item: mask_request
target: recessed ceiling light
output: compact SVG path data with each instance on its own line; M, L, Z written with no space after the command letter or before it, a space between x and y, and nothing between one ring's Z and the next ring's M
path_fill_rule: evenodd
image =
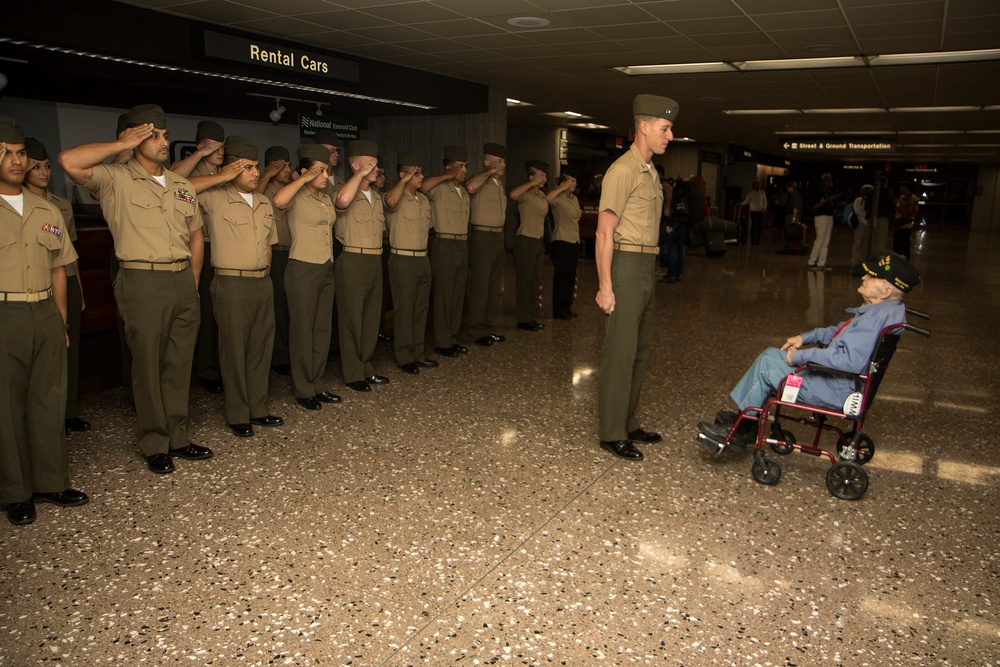
M508 24L515 27L526 28L540 28L550 26L550 21L546 19L538 17L515 17L507 20Z

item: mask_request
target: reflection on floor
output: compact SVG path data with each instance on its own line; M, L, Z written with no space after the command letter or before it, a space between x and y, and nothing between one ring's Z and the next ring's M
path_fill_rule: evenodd
M287 425L238 440L225 428L222 397L192 389L191 438L216 450L211 462L178 461L176 474L148 474L131 440L132 416L118 390L85 397L81 405L94 430L69 436L72 482L92 495L90 505L65 510L42 504L33 526L0 528L0 665L60 664L583 665L995 665L1000 654L998 495L998 310L1000 267L996 237L945 230L925 234L915 260L925 276L909 303L933 314L931 339L906 335L868 421L876 446L867 494L858 502L839 501L826 492L824 462L797 454L784 459L781 483L769 488L751 480L749 455L715 457L695 443L696 423L727 406L727 391L759 349L810 327L835 323L844 307L859 303L848 267L849 231L837 228L827 274L806 272L804 258L776 254L767 246L731 249L723 258L691 257L681 283L659 285L655 345L641 405L642 425L665 435L640 464L619 461L597 448L596 372L603 335L592 262L581 262L576 321L545 321L545 331L528 334L513 327L513 269L507 272L505 343L448 360L414 378L395 369L389 346L380 344L376 367L393 381L365 395L341 390L339 363L328 368L331 389L346 396L343 404L311 413L295 405L287 377L273 376L272 409Z

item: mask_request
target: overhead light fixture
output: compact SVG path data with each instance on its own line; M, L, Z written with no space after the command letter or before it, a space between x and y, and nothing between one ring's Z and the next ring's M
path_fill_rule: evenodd
M873 66L903 65L917 65L987 61L1000 59L1000 49L983 49L977 50L907 53L882 55L869 57Z
M652 75L704 73L742 71L740 72L803 70L838 68L940 64L991 61L1000 60L1000 49L893 54L752 60L742 61L725 61L694 63L673 63L619 66L611 68L633 76Z
M595 123L585 122L579 123L570 123L568 126L583 129L588 129L597 130L610 129L610 126Z
M547 19L536 17L513 17L506 21L508 25L520 28L541 28L549 26L551 22Z
M506 98L506 105L509 107L521 107L534 106L533 104L520 100L512 98Z
M719 62L686 63L681 63L650 65L635 65L611 68L631 76L674 74L690 74L732 72L739 70L734 66L720 60Z
M734 110L723 110L722 113L729 115L777 115L800 114L803 112L799 109L738 109Z
M316 115L319 116L323 116L322 108L323 104L321 103L317 103L316 111Z
M886 108L879 108L844 108L840 109L836 108L827 108L803 109L801 113L810 114L859 114L882 113L886 112Z
M670 141L677 142L696 142L697 140L693 138L687 137L682 137L676 138L676 137Z
M563 111L559 112L544 112L543 115L547 115L559 118L575 120L580 119L590 119L591 117L586 115L575 112L569 111Z
M320 94L425 110L436 109L432 106L399 100L372 96L266 79L199 70L112 56L108 55L41 44L0 36L0 44L11 44L51 52L142 67L152 69L252 84Z
M835 134L831 131L795 130L783 130L779 131L775 131L774 134L780 136L825 136Z
M942 112L953 112L976 111L980 111L983 107L975 106L918 106L914 107L896 107L888 109L891 112L923 112L927 113Z
M849 56L833 57L798 58L765 60L752 60L743 62L739 68L742 71L766 71L812 69L838 68L864 66L865 62L863 57Z
M269 112L269 119L275 124L279 123L282 117L286 110L286 108L281 105L281 101L279 98L275 98L276 108Z

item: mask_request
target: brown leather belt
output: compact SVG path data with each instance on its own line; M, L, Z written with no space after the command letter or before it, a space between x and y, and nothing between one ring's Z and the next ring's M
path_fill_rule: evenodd
M252 278L261 279L268 276L268 270L266 269L251 270L225 269L216 268L213 273L217 276L229 277Z
M468 234L437 233L436 232L436 237L443 239L447 239L465 241L468 239Z
M391 253L397 255L415 257L426 257L428 253L427 250L411 250L391 248Z
M650 246L622 243L615 243L613 249L626 252L632 252L646 254L656 254L660 251L658 246Z
M0 302L17 302L34 303L47 300L52 297L52 288L38 292L0 292Z
M154 262L132 261L124 261L120 262L120 268L138 270L179 272L188 268L190 263L187 259L173 262Z
M503 227L496 227L476 225L472 225L472 229L476 231L488 232L499 233L503 231Z
M343 250L350 253L366 255L382 255L384 250L380 247L376 248L345 246L344 246Z

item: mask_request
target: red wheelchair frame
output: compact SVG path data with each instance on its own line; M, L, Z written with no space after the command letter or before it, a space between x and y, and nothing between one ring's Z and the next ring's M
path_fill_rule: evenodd
M718 444L703 433L699 433L698 441L717 447L720 454L733 444L731 440L744 420L756 421L758 426L751 473L758 483L773 485L780 480L781 468L777 461L765 455L765 444L775 452L783 455L798 451L827 459L831 465L826 476L826 484L831 494L843 500L857 500L863 496L868 486L868 476L862 465L873 458L875 447L873 439L862 431L864 421L904 329L929 337L929 330L904 322L886 326L881 332L865 371L858 374L840 371L811 363L795 368L794 375L806 370L815 373L825 373L853 379L861 397L858 415L847 415L844 411L800 403L780 400L786 380L780 383L776 392L760 407L749 407L741 411L724 441ZM798 443L794 434L781 425L791 421L810 426L816 431L811 445ZM834 451L821 448L820 441L825 431L837 433L837 445ZM907 314L929 319L930 315L907 307ZM827 422L829 417L847 422L844 428ZM789 409L807 414L789 415Z

